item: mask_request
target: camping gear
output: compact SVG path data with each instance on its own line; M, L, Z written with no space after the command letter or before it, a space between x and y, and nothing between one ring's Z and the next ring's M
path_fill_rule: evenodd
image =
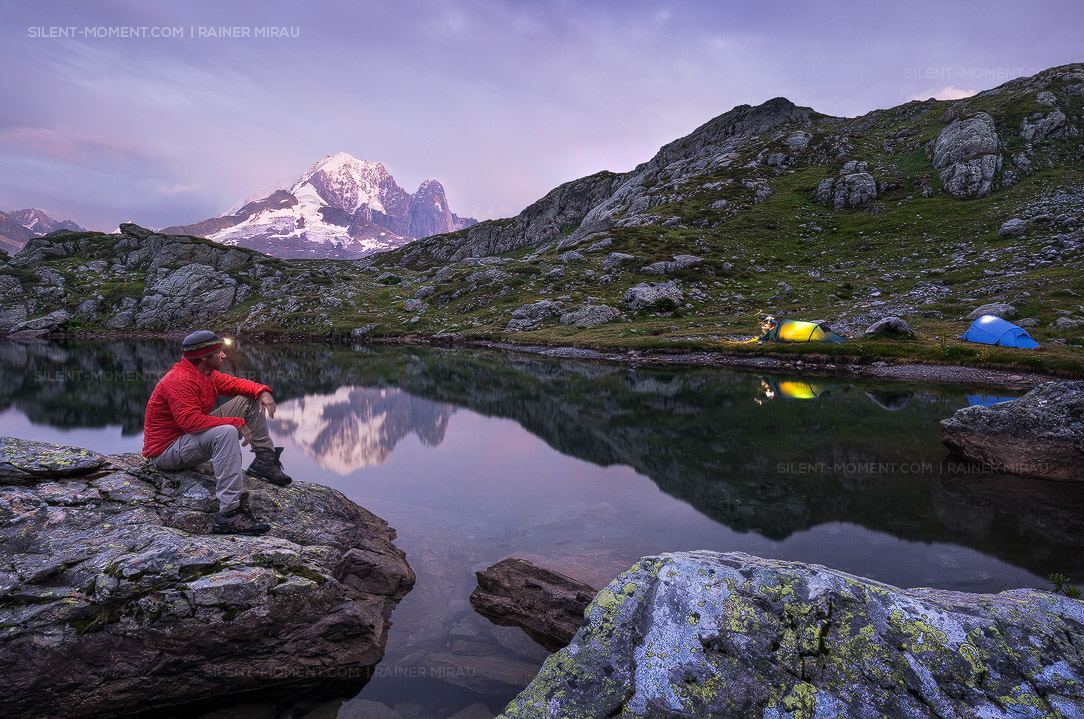
M819 322L810 322L788 319L782 319L770 330L760 337L758 341L783 342L828 342L835 343L844 342L846 338L831 331L825 323Z
M959 338L965 341L1008 347L1027 348L1036 348L1040 346L1023 328L994 315L983 315L974 321L967 331Z

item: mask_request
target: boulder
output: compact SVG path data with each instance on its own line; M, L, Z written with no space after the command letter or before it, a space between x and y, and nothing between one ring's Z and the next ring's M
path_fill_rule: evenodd
M501 714L509 719L555 717L836 717L844 719L1080 716L1084 684L1084 662L1077 639L1084 630L1084 602L1042 591L1019 588L991 596L930 589L901 589L816 565L765 559L744 554L697 551L645 557L600 592L586 610L586 622L569 645L549 658L534 681Z
M831 207L837 211L850 207L856 207L876 199L878 195L877 184L872 175L868 171L868 164L863 161L847 161L836 178L827 178L819 183L814 193L815 201L827 207Z
M561 302L548 300L541 300L536 302L518 307L512 313L512 318L507 326L506 331L523 331L535 329L551 317L562 312L563 306Z
M1042 91L1037 94L1035 100L1040 104L1048 106L1055 106L1057 103L1056 97L1051 91Z
M0 333L9 333L16 327L26 322L27 318L27 310L25 306L21 305L15 305L0 310Z
M527 560L516 558L506 558L488 568L483 572L476 572L478 586L470 596L470 603L479 614L502 626L519 626L534 640L550 651L555 651L567 645L584 622L584 610L598 592L592 587L560 573L537 566Z
M1060 110L1056 109L1044 116L1033 117L1031 122L1027 117L1021 121L1020 136L1027 140L1036 140L1062 136L1066 134L1067 126L1067 118Z
M934 144L932 162L948 192L959 199L981 198L990 194L994 176L1001 166L1001 160L998 151L999 142L994 121L988 113L981 112L972 117L954 121L944 128Z
M999 237L1014 237L1023 235L1027 228L1027 221L1019 218L1012 218L1001 225L997 233Z
M1080 321L1074 320L1068 317L1060 317L1050 324L1050 328L1056 331L1071 331L1080 327L1082 323Z
M640 269L642 273L660 275L683 269L702 262L702 258L692 255L683 255L674 255L673 261L662 261L653 263Z
M583 327L592 327L609 322L620 317L620 312L612 307L604 305L586 305L574 311L562 314L558 322L563 325L573 325Z
M23 291L20 281L14 276L6 274L0 274L0 297L8 297L14 295L21 295Z
M984 315L993 315L1009 321L1017 316L1017 311L1015 307L1009 304L1003 303L989 303L978 307L966 316L967 320L972 321Z
M565 264L578 263L583 263L587 261L585 257L580 253L573 250L569 250L558 255L558 259Z
M915 337L915 331L900 317L891 316L880 319L865 329L864 334L868 336L873 335L888 335L896 337Z
M11 333L34 331L54 332L60 329L70 321L70 316L68 312L64 310L57 310L42 317L27 320L13 327Z
M134 223L125 222L119 225L119 229L122 234L126 236L138 239L145 239L155 234L154 231L140 226Z
M810 133L803 131L798 131L790 134L784 139L784 143L793 151L800 151L804 150L808 147L811 137Z
M603 263L603 270L608 271L617 266L632 260L636 258L633 255L619 252L611 252L606 258Z
M675 307L681 304L684 298L684 294L676 280L665 283L641 283L627 290L624 295L624 301L629 310L637 310L655 307L661 302L666 301Z
M512 278L510 274L495 268L490 269L473 273L467 276L466 280L471 283L484 284L498 284L503 283Z
M1008 473L1064 480L1084 481L1084 381L1043 383L1020 398L986 407L978 405L958 410L954 416L941 422L941 440L952 452L968 459Z
M4 666L5 713L14 716L81 718L126 715L218 694L268 689L277 684L319 685L343 676L362 677L382 658L392 609L413 584L414 576L386 523L329 487L298 481L283 489L246 477L253 509L272 525L270 533L255 537L210 534L216 504L213 476L195 471L161 473L137 455L104 456L84 449L6 438L0 440L0 583L0 666Z

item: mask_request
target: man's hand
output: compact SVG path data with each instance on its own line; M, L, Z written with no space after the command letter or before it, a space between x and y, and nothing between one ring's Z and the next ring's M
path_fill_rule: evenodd
M270 418L274 418L276 408L276 404L271 393L267 391L264 391L259 394L258 399L262 410L265 410Z
M247 446L252 442L253 438L251 429L246 425L242 425L237 428L242 441L241 442L241 447Z

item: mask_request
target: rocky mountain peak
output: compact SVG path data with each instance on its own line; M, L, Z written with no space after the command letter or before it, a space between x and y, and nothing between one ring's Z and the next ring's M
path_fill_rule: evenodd
M389 191L401 190L381 163L356 158L344 151L323 158L312 166L290 190L294 194L304 190L304 185L310 185L328 205L352 214L366 204L379 212L384 212L383 199Z
M471 218L460 218L451 213L442 184L433 179L425 180L414 196L400 187L382 163L357 158L345 151L325 156L311 165L289 189L279 189L262 199L247 202L238 210L190 225L166 228L162 232L202 236L224 244L239 245L284 258L355 258L400 246L416 238L454 231L477 223Z
M16 252L29 239L42 236L61 229L80 232L86 229L69 220L55 220L43 211L35 208L28 208L5 213L0 212L0 248L10 252Z
M662 167L677 161L693 157L708 147L713 147L735 138L749 138L765 134L783 126L803 127L811 124L812 108L798 106L786 98L777 97L755 106L739 105L727 112L714 118L684 137L663 146L651 162L657 166Z

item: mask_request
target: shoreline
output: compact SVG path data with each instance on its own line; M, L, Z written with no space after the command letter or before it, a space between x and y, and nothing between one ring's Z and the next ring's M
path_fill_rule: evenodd
M273 343L285 342L334 344L419 345L453 348L481 348L556 359L573 359L648 368L721 368L752 372L782 372L812 377L848 377L941 384L966 384L1024 391L1044 382L1079 378L1078 374L1062 372L1042 372L977 367L955 364L937 364L910 358L841 356L763 352L754 354L722 351L602 350L566 345L553 345L451 336L410 334L394 336L355 337L341 334L317 335L298 333L242 333L236 336L244 341ZM65 339L98 340L178 339L184 336L183 331L78 331L50 334L26 339L39 340ZM7 337L15 342L24 338Z

